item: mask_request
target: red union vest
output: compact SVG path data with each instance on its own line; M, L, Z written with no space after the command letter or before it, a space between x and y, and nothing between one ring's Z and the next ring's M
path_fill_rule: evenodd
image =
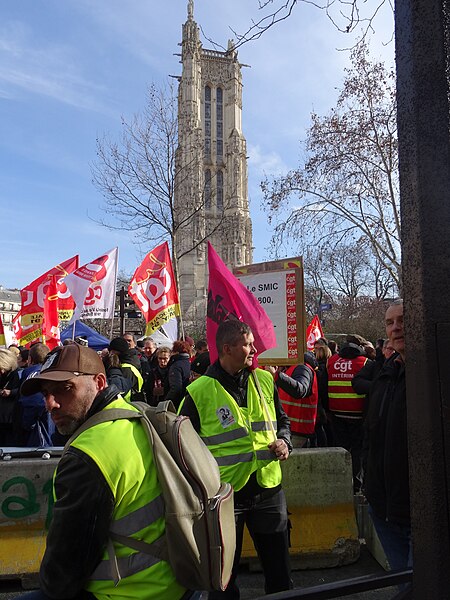
M305 365L313 371L313 382L311 394L305 398L294 398L278 387L278 394L283 407L290 420L291 426L291 431L296 434L305 435L310 435L314 434L317 415L318 397L318 391L317 376L311 366L307 364ZM287 376L291 377L297 365L292 365L284 372Z
M353 378L362 368L367 363L367 358L363 356L359 356L354 358L343 358L338 355L334 355L328 359L327 367L328 377L328 387L329 409L338 415L344 417L360 418L362 415L365 395L357 394L354 390L351 383Z

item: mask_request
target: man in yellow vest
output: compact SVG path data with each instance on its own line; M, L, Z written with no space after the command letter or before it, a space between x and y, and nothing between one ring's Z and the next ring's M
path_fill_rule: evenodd
M100 423L82 431L72 442L58 464L54 479L54 509L40 571L41 591L32 593L35 600L92 598L124 600L128 598L164 600L190 598L192 594L179 585L168 562L130 548L124 543L111 540L111 533L137 538L151 545L161 539L165 532L164 503L155 467L153 454L144 429L138 420L122 419ZM47 409L61 435L73 435L93 414L118 408L134 409L123 400L114 386L108 387L102 361L94 350L74 344L57 348L49 354L39 375L24 382L21 390L24 395L39 392L44 394Z
M217 331L216 342L219 359L208 368L205 374L190 384L180 413L190 417L194 426L216 459L219 466L222 480L231 483L235 492L236 551L232 576L225 592L210 592L209 599L229 598L238 599L239 595L236 579L242 545L243 529L246 524L254 542L264 572L266 593L274 593L292 588L288 547L288 523L285 497L281 487L281 470L279 462L287 459L292 448L289 420L282 408L271 374L261 369L252 370L255 352L254 337L249 326L235 319L221 323ZM254 376L266 401L266 410L263 406Z
M141 371L141 364L139 359L135 350L131 348L126 340L120 336L112 339L109 345L109 351L118 355L120 362L120 367L125 377L131 381L131 392L130 397L131 401L145 401L145 397L142 391L144 380Z

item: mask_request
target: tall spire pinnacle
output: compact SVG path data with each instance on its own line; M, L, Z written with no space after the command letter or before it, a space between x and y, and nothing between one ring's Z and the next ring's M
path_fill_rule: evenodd
M188 19L191 20L193 19L194 5L194 4L193 0L189 0L188 3Z

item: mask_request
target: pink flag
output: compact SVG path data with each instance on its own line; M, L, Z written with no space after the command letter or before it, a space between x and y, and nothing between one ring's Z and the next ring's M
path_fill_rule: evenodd
M228 319L237 319L249 325L252 330L255 340L255 345L258 355L268 349L276 346L276 339L273 324L256 298L229 270L217 254L212 245L208 241L208 263L209 273L207 315L207 338L210 355L211 363L218 359L215 340L217 329L220 323ZM256 358L253 365L257 366Z
M1 316L0 314L0 346L2 346L6 347L6 339L5 337L4 328Z
M306 334L307 350L312 351L314 348L314 344L317 339L323 337L323 333L322 329L318 315L315 315L307 328Z

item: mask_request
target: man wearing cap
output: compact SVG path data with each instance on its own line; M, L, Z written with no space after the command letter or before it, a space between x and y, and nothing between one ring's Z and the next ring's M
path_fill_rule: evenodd
M124 419L97 424L80 432L77 438L73 435L86 420L97 413L117 408L135 410L119 394L114 386L108 387L103 362L94 350L75 344L56 349L49 354L39 375L24 382L21 390L24 395L40 392L44 394L47 409L60 433L73 436L56 469L54 480L54 492L55 502L44 555L40 570L41 591L33 597L66 599L95 597L102 600L113 597L119 600L131 597L164 600L188 598L189 593L177 583L169 563L149 555L136 552L126 545L110 539L110 531L138 538L150 544L164 536L165 526L162 492L158 481L152 452L145 431L139 421ZM117 560L118 571L113 571L114 555Z

